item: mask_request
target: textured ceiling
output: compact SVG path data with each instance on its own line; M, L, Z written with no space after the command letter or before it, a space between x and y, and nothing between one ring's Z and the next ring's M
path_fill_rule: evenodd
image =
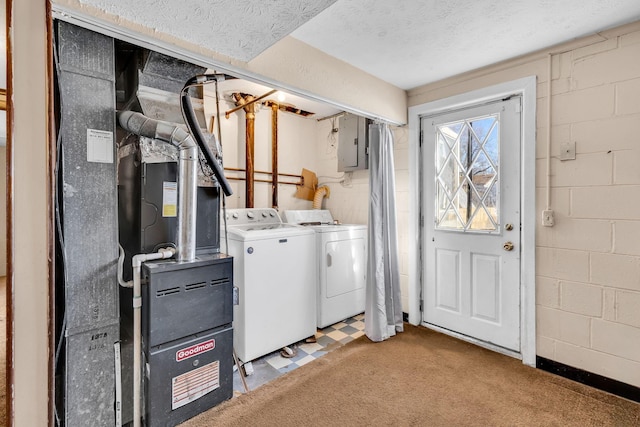
M255 0L249 1L233 0L78 0L83 4L92 6L135 23L141 23L146 26L206 48L238 60L249 61L276 42L335 2L336 0Z
M293 32L292 36L400 88L409 89L603 30L640 19L640 0L440 0L410 0L396 1L374 0L340 0Z
M439 80L640 19L640 0L345 0L76 0L107 12L242 61L249 61L288 34L395 86L408 89Z

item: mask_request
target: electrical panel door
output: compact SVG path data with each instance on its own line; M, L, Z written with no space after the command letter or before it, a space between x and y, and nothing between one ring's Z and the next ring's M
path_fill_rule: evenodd
M338 169L339 172L343 172L366 169L368 168L368 126L371 120L351 114L344 114L339 120Z

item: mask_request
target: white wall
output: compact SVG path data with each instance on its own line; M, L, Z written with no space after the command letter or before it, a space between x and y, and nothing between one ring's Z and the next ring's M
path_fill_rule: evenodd
M13 359L13 371L14 385L12 390L7 390L7 396L13 396L12 412L14 425L20 427L48 425L49 335L49 268L50 252L49 238L52 234L52 218L50 190L49 141L47 117L48 84L47 73L46 3L39 0L10 0L12 9L9 33L10 46L13 53L13 127L13 135L9 135L9 142L12 146L12 186L8 189L13 195L13 224L9 231L13 243L11 257L14 269L8 279L13 286L13 310L11 327L13 331L13 348L7 346L7 355Z
M7 164L7 153L6 146L0 146L0 276L6 276L7 266L6 267L7 255L7 230L6 223L7 219L6 214L6 206L7 184L6 180Z
M317 164L315 144L318 123L315 118L307 118L291 113L278 111L278 172L283 173L300 175L303 167L316 172ZM221 130L225 168L245 168L246 128L245 114L243 110L231 114L226 120L223 112L235 107L234 103L221 100L220 104ZM270 108L260 107L256 109L254 145L254 160L255 170L271 172L272 168L272 113ZM296 187L292 185L278 184L278 206L280 211L288 209L311 209L311 202L295 197ZM272 207L271 183L254 182L254 207ZM245 208L245 181L230 180L234 194L227 199L227 208ZM214 95L208 93L205 100L205 113L207 117L216 115ZM292 182L300 182L296 177L281 177L279 181ZM256 179L271 180L271 175L255 174ZM244 177L244 173L228 171L227 176ZM262 94L252 94L257 96Z
M351 181L343 184L338 182L345 178L345 174L337 171L337 150L339 138L339 132L332 132L331 130L339 127L339 118L321 121L317 135L315 151L318 159L318 167L319 185L327 185L330 189L330 196L324 199L322 207L330 210L334 218L344 223L368 224L368 196L369 192L368 181L368 170L359 170L347 174L347 179Z
M637 131L640 117L640 22L554 48L551 81L548 74L546 52L538 53L409 91L409 106L417 105L531 75L537 75L537 120L536 215L538 219L536 238L537 355L640 387L640 208L640 167L640 135ZM556 226L544 227L540 225L541 212L546 206L546 174L547 88L551 82L551 207L555 211ZM576 160L559 161L562 143L576 143Z

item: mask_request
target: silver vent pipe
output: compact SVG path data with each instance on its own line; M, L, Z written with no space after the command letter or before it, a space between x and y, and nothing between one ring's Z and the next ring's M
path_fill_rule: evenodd
M178 178L177 234L176 232L177 260L181 262L193 261L196 256L196 225L197 203L197 175L198 147L189 133L178 126L174 124L149 118L138 112L125 111L118 114L118 120L121 127L134 134L167 142L177 147L179 151Z

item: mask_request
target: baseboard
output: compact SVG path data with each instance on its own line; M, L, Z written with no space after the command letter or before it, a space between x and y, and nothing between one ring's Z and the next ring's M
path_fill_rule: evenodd
M536 367L543 370L575 381L607 392L640 403L640 388L615 380L577 368L572 367L537 355L536 360Z

